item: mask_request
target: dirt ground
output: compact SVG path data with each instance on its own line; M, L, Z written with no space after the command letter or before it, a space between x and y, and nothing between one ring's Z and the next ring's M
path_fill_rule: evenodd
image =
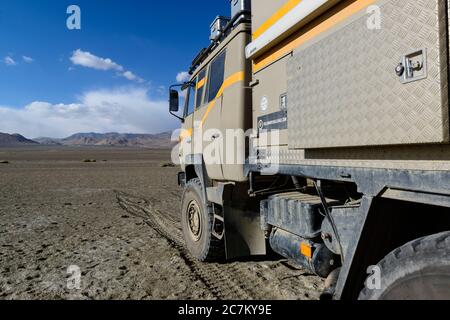
M170 161L170 152L164 150L76 148L39 148L0 150L0 299L222 299L317 299L323 287L323 281L283 259L268 259L264 261L236 262L221 264L200 264L187 253L183 244L179 215L181 191L176 182L177 168L162 168L161 164ZM81 275L78 290L76 286L78 271ZM83 162L88 159L97 162Z

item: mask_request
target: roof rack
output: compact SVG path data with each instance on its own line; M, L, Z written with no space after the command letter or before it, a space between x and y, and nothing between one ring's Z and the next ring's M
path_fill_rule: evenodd
M209 55L222 41L222 40L226 38L235 27L242 23L247 23L251 22L251 11L245 10L234 16L229 22L223 30L222 35L217 38L217 40L212 42L207 48L203 48L197 55L192 62L192 63L188 73L192 75L194 72L200 65Z

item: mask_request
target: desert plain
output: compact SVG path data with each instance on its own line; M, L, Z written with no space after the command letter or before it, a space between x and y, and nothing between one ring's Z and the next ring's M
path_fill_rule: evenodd
M236 299L260 300L265 299L288 299L303 300L318 299L324 284L323 280L280 257L272 256L221 263L203 264L193 259L184 247L179 216L182 191L177 184L178 167L163 166L170 161L170 150L105 147L88 147L34 146L0 150L0 299L67 300L114 300L217 299L221 300Z

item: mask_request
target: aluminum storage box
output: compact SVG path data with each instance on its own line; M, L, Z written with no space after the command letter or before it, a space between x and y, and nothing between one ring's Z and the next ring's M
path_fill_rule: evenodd
M212 41L216 41L222 34L226 27L230 21L230 19L226 17L221 16L217 16L214 21L211 25L211 29L210 40Z
M288 134L289 149L308 149L419 144L440 144L449 142L448 69L448 22L447 1L437 0L415 1L393 0L374 1L375 11L364 10L321 34L315 39L297 48L287 63L288 91ZM401 62L404 68L408 58L414 68L412 76L405 79L406 70L401 74ZM379 28L370 23L379 9L381 24ZM336 16L342 13L335 11Z
M251 0L230 0L231 6L231 17L233 18L237 15L241 13L243 11L251 11Z

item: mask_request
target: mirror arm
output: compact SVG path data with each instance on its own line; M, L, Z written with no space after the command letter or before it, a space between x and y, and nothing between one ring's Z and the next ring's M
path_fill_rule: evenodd
M177 118L183 123L184 123L184 119L181 117L180 117L171 111L169 111L171 115Z

